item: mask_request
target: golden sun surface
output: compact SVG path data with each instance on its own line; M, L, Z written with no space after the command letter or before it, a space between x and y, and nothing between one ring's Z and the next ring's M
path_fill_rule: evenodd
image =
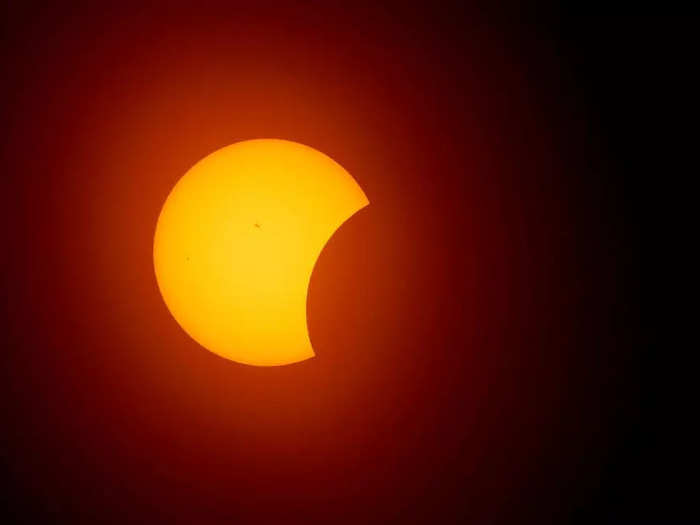
M154 268L159 289L168 309L179 324L194 340L212 352L231 360L251 365L270 366L294 363L314 356L306 323L307 290L314 265L325 244L342 223L370 202L350 174L331 158L308 146L280 139L257 139L236 143L218 150L199 161L177 182L164 203L157 222L153 250Z

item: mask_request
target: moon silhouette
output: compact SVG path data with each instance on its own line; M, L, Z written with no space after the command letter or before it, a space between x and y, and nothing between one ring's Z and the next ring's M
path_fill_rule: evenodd
M173 317L190 336L209 351L236 362L261 366L285 365L314 357L306 321L306 300L312 270L324 246L340 225L369 203L362 189L346 170L325 154L303 144L277 139L257 139L236 143L218 150L199 161L175 185L165 201L156 225L153 250L155 274L162 297Z

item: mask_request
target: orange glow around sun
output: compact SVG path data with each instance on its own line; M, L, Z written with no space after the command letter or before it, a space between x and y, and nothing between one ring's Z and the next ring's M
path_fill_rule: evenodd
M342 223L370 202L349 173L329 157L308 146L279 139L259 139L236 143L212 153L193 166L175 185L164 204L157 222L153 251L155 273L163 299L175 319L192 338L209 350L225 358L245 364L264 366L283 365L313 357L306 321L307 290L314 265L325 244Z

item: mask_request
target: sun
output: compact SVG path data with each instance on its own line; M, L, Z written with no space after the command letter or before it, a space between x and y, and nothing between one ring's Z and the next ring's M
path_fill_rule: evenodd
M159 215L154 236L153 257L156 279L162 296L173 317L192 338L208 350L233 361L253 365L270 366L294 363L314 356L306 324L306 301L309 282L314 265L325 244L342 223L370 202L352 176L330 157L308 146L280 139L257 139L236 143L218 150L199 161L176 184L168 196Z

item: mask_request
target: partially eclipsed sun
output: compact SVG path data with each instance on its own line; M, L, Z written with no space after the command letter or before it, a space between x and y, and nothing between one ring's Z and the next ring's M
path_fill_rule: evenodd
M342 223L369 203L363 191L349 173L329 157L310 147L284 140L260 139L236 143L212 153L193 166L176 184L165 201L156 226L153 253L156 278L164 301L175 319L192 338L210 351L233 361L260 366L284 365L314 357L306 322L306 302L308 286L314 265L325 244Z

